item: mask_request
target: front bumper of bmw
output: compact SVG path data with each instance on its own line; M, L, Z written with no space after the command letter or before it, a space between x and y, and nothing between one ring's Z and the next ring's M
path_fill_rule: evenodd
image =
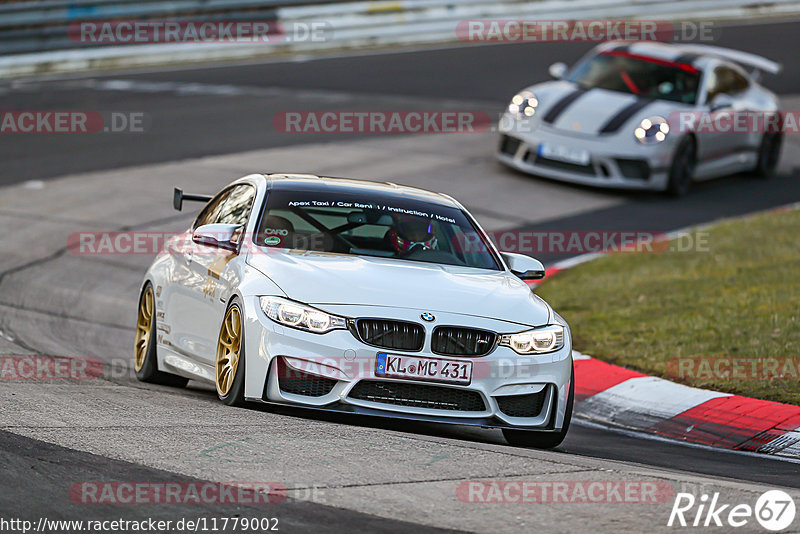
M461 326L501 333L510 333L526 330L526 326L485 318L436 311L435 323L423 323L418 310L351 306L323 306L324 311L348 317L377 317L417 323L425 327L425 341L422 350L413 352L370 346L349 330L336 330L320 335L279 325L264 315L255 300L247 305L257 315L246 323L247 353L245 395L249 400L295 405L322 410L443 423L471 425L496 428L521 428L544 431L559 431L563 426L572 370L571 343L568 329L562 349L548 354L523 356L506 347L495 344L486 356L460 356L435 354L431 349L431 333L437 325ZM382 377L375 374L376 360L379 353L454 361L472 361L472 376L468 385Z
M496 156L501 163L527 173L562 181L591 186L626 189L651 190L665 190L674 149L671 139L655 145L644 145L635 140L631 131L602 135L592 135L582 132L566 132L543 124L539 121L517 120L506 114L499 126L500 136ZM540 147L544 144L568 156L557 158L543 154ZM581 156L576 158L569 154Z

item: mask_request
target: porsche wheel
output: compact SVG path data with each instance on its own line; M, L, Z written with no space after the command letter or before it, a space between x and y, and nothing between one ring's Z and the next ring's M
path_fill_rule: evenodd
M769 132L764 134L759 150L757 164L754 170L754 175L759 178L767 179L775 175L779 161L783 142L783 135L780 133L771 133Z
M670 170L669 175L669 179L666 190L669 195L676 196L682 196L688 193L692 183L696 162L696 145L694 140L690 137L686 137L681 141L676 150Z
M564 424L561 431L548 433L542 432L524 430L508 429L503 429L503 436L510 445L543 449L551 449L556 447L562 443L566 436L569 428L572 416L574 400L574 366L573 368L570 381L570 387L565 414Z
M146 382L178 387L184 387L188 382L187 378L159 371L157 361L157 352L155 300L152 285L148 282L145 286L140 297L138 313L134 352L134 369L138 380Z
M240 406L244 404L244 380L245 370L244 347L244 336L241 309L238 303L233 302L226 312L220 332L218 342L215 367L216 387L219 398L226 404L232 406Z

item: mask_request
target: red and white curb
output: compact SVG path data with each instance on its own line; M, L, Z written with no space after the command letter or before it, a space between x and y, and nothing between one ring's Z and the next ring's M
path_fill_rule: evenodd
M641 431L665 437L711 446L800 458L800 407L695 388L644 374L601 361L574 351L573 356L575 367L575 411L581 417L608 425Z
M714 447L762 453L800 459L800 406L790 405L691 387L641 373L595 359L573 350L575 370L575 412L580 417L603 424ZM602 256L605 253L592 253L571 258L547 268L545 279L559 272ZM671 240L702 227L694 227L668 233L664 239ZM800 202L767 211L777 212L800 208ZM705 228L716 223L701 226Z

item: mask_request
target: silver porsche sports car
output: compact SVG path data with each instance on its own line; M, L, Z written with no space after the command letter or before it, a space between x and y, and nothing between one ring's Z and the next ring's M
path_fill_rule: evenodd
M782 66L767 59L744 52L703 45L678 45L653 42L610 42L599 45L570 70L563 62L552 65L549 71L555 80L526 88L514 96L498 126L501 136L497 156L500 162L524 172L558 180L595 186L666 191L677 196L687 193L692 182L746 171L765 178L776 170L782 143L781 116L777 97L757 82L762 71L777 75Z
M398 185L304 175L254 174L235 181L213 197L175 192L174 205L179 210L185 200L206 202L186 234L173 237L147 271L140 293L134 367L140 380L181 386L191 379L214 384L220 399L231 406L249 402L288 404L321 410L502 429L509 443L550 448L564 440L571 418L574 390L570 327L524 282L544 277L543 264L528 256L499 252L471 215L450 196Z

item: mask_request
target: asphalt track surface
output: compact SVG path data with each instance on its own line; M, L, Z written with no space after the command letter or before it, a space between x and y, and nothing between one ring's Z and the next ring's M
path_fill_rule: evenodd
M72 518L87 518L86 505L74 501L68 497L72 481L83 477L88 480L117 480L146 481L154 483L202 483L203 481L71 449L0 431L0 457L4 467L0 474L0 487L21 491L3 491L0 497L0 509L17 517ZM447 532L444 530L407 522L392 520L299 500L288 500L280 503L280 513L271 517L278 517L280 530L287 532L309 532L332 533L345 532L357 524L363 531L386 533L402 531L431 532ZM167 504L148 506L147 512L141 516L157 520L175 520L178 516L193 519L200 517L269 517L264 513L265 505L260 503L235 505L203 505L201 512L196 505L190 503L181 505ZM119 506L96 504L88 517L94 520L109 521L120 519L121 515L130 519L139 518L139 514L120 513Z
M421 109L410 104L429 104L432 109L440 109L443 101L462 103L495 114L502 110L513 93L527 85L548 79L547 67L556 60L574 64L592 45L563 43L468 45L406 53L370 53L354 56L207 68L198 68L88 77L99 82L109 79L155 83L150 88L136 91L91 90L91 86L50 83L23 85L15 89L9 82L0 82L3 109L58 109L144 112L152 117L153 126L148 135L120 134L110 136L48 135L22 136L11 143L0 143L0 185L30 179L44 179L67 174L304 143L330 141L332 136L311 134L288 135L273 130L272 119L277 112L293 110ZM786 65L782 75L765 79L766 85L779 94L800 94L800 80L795 71L798 22L793 21L764 25L720 26L713 30L718 39L711 43L761 54ZM227 87L273 91L267 94L242 94L230 99L220 95ZM346 139L350 134L336 134L336 140Z
M585 44L561 44L470 46L400 53L372 53L360 56L136 73L113 73L54 80L27 80L0 84L4 109L77 109L145 111L154 121L146 135L127 134L80 136L15 136L0 143L0 184L8 185L29 180L49 180L60 176L263 149L360 140L365 136L288 135L273 131L271 117L278 111L314 109L403 109L470 108L496 113L516 89L546 77L546 66L557 60L573 62L588 48ZM601 206L544 219L522 218L511 227L529 229L631 229L670 230L731 215L742 214L800 200L800 181L792 165L777 180L755 183L744 175L700 185L686 198L674 200L648 194L598 193L585 188L545 183L554 196L569 195L598 199ZM1 493L0 508L27 516L47 514L72 518L86 510L65 498L45 499L43 495L63 495L67 480L112 478L119 480L188 480L185 475L40 441L13 430L0 432L3 465L0 488L25 487L24 491ZM800 465L793 463L654 440L577 423L555 457L590 458L631 466L723 480L800 488ZM766 55L787 65L784 74L765 83L782 95L800 94L800 81L795 74L797 22L720 28L716 44L728 45ZM422 530L421 526L338 507L291 500L280 509L288 530L340 531L356 523L371 531ZM495 447L503 444L498 434L482 431L322 417L321 422L346 427L376 429ZM0 281L35 280L36 270L59 256L57 244L45 243L32 261L1 263ZM124 347L130 336L131 313L119 315L100 306L82 321L118 333ZM11 307L30 314L32 299L24 299L25 286L5 286L0 325L9 333L16 322ZM45 342L24 331L5 352L53 354L60 333L55 327ZM134 290L147 259L124 261L126 292ZM488 164L486 168L514 183L537 180ZM65 281L90 292L93 284L74 273L65 274ZM317 422L320 417L289 409L284 417ZM93 508L92 517L116 517L118 508ZM187 398L214 399L206 389L186 390ZM184 511L149 509L145 515L171 517ZM88 333L67 343L99 341L100 334ZM166 211L163 224L179 228L186 218L176 220ZM0 205L6 211L3 227L10 228L14 206ZM52 314L69 318L69 309L55 307ZM458 197L460 185L454 179L449 191ZM56 202L50 214L56 222L59 214ZM498 206L476 206L496 213ZM115 197L112 187L104 196ZM229 507L219 514L232 515ZM543 256L546 261L562 258Z

